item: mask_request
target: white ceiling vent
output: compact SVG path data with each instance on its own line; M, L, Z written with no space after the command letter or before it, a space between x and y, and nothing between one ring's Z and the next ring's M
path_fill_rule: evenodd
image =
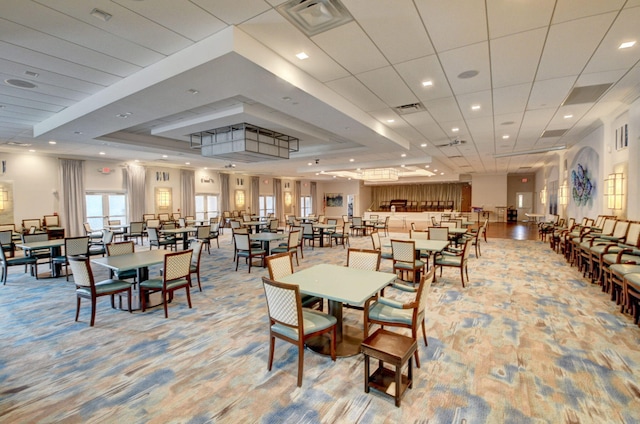
M555 130L547 130L542 133L541 138L560 137L564 135L568 130L569 129L559 129Z
M594 103L611 87L612 83L604 83L606 84L590 85L592 86L575 87L569 94L563 103L563 105L569 105L590 103Z
M278 12L307 35L310 37L347 23L353 20L353 18L342 3L338 0L290 0L277 7Z
M396 112L400 115L406 115L408 114L420 112L425 110L425 108L423 104L419 103L411 103L413 104L408 104L399 106L394 108Z

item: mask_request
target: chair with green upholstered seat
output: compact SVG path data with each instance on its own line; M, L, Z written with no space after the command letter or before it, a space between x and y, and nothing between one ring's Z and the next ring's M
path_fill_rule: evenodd
M202 252L203 242L199 240L191 240L191 247L193 251L192 256L191 262L190 269L191 274L196 274L198 284L200 293L202 290L200 275L200 264Z
M391 240L392 253L393 257L393 269L394 273L400 273L400 279L406 280L404 276L407 272L411 274L411 281L415 284L419 282L421 273L423 273L425 269L426 263L416 258L415 242L411 240Z
M299 267L298 252L297 254L299 242L300 231L296 230L294 231L289 231L287 243L284 243L275 248L271 249L271 253L275 254L278 253L289 252L296 257L296 262ZM273 279L275 277L269 277Z
M391 252L388 252L382 251L382 246L379 232L376 230L371 233L370 236L372 240L373 249L379 251L380 251L382 260L383 259L388 259L392 260L393 256Z
M115 243L107 244L107 256L116 256L134 253L134 241L124 241ZM137 276L137 271L136 269L126 270L117 272L112 270L112 276L120 280L133 279L135 287Z
M440 275L442 275L442 269L445 267L449 267L460 268L461 279L463 289L465 286L465 274L467 281L469 280L468 271L468 260L472 239L466 239L463 243L459 253L452 253L445 251L440 255L435 258L435 263L434 267L440 267Z
M250 240L250 235L234 232L233 236L235 241L236 261L236 272L238 269L238 265L240 261L240 258L245 258L248 263L248 272L250 273L254 257L255 258L261 258L262 268L265 264L266 251L261 248L252 246Z
M143 281L139 283L141 291L142 313L146 311L146 293L161 292L164 308L165 318L168 318L168 307L169 297L173 298L173 293L178 290L185 289L189 308L192 308L190 296L191 276L191 272L190 265L193 251L189 250L166 254L164 258L164 264L161 278L154 278Z
M158 229L153 227L147 227L147 233L149 241L150 251L155 245L159 249L162 245L166 251L167 246L172 250L177 250L177 240L174 238L160 237L158 234Z
M336 333L337 319L331 315L315 310L302 307L301 298L298 285L282 283L263 277L263 284L269 317L269 336L270 344L268 366L268 371L272 369L275 345L275 339L277 338L296 345L298 350L298 367L297 386L301 387L302 383L304 356L304 347L306 339L330 332L331 340L330 346L331 358L334 362L336 358Z
M412 338L417 341L417 326L421 324L425 346L428 345L425 326L425 314L427 298L434 278L435 267L425 275L423 275L417 287L413 287L399 283L394 283L391 287L403 292L415 293L415 298L408 302L401 302L395 299L387 297L376 296L365 303L364 314L364 338L367 339L371 325L377 324L382 327L387 326L410 328L412 332ZM416 364L418 368L421 367L417 349L415 353Z
M53 264L63 265L65 269L65 276L67 281L69 281L68 264L68 258L75 256L87 256L89 253L89 236L83 236L79 237L75 237L65 238L65 250L63 256L52 257Z
M96 306L97 298L103 296L111 296L111 307L115 309L115 304L114 295L126 292L128 301L128 310L131 314L131 306L132 284L126 281L110 279L95 283L88 257L78 256L68 258L76 287L77 304L75 321L78 321L82 297L91 301L91 315L90 326L94 326L96 311Z
M266 258L269 275L269 278L275 281L279 281L282 277L293 274L292 251L286 251L269 256ZM323 298L311 295L301 294L302 307L311 308L316 305L321 312L323 309Z
M0 244L0 266L2 267L1 274L1 280L5 286L6 284L8 272L8 267L12 266L16 266L25 265L25 273L26 271L26 267L30 265L32 274L38 279L37 270L37 258L28 256L13 258L7 258L5 254L4 244Z

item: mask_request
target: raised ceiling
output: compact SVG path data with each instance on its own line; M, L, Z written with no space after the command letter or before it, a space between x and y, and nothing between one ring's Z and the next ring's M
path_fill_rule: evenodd
M288 160L236 165L235 171L307 178L323 178L360 168L405 166L405 170L438 168L434 180L456 179L460 174L529 172L542 164L547 153L501 157L506 153L541 150L575 143L599 125L601 117L621 112L640 96L640 44L619 50L620 43L640 39L640 0L485 0L341 0L352 20L309 37L276 9L285 2L274 0L92 0L0 0L0 150L75 157L104 157L122 161L136 159L146 163L224 169L228 161L205 158L189 147L188 134L245 121L299 138L301 149ZM310 0L308 19L316 18L315 11L327 8ZM96 18L93 8L112 17ZM295 55L304 51L309 57L301 61ZM36 85L29 88L8 79Z

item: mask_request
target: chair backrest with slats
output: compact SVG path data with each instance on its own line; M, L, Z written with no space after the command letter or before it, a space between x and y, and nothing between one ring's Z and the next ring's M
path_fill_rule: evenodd
M192 254L193 252L190 248L189 250L172 253L165 255L164 260L164 281L166 282L183 278L187 278L190 274L190 269Z
M357 249L349 248L347 258L347 267L365 270L377 271L379 270L381 254L379 250L375 250Z
M391 243L393 259L395 261L414 263L415 259L415 241L399 240L391 240Z
M295 231L290 231L288 239L288 248L291 249L295 248L298 246L300 239L300 231L294 230Z
M303 334L302 308L298 285L282 283L263 277L263 283L270 319L274 322L298 329L297 334Z
M289 252L284 252L278 254L272 255L266 258L269 275L269 278L276 281L285 276L293 274L293 269L292 254Z
M69 257L76 256L87 255L89 251L89 236L83 236L81 237L74 237L65 239L65 256Z
M134 253L134 241L124 241L116 243L107 244L107 256L117 256L121 255Z
M269 230L273 231L277 231L278 230L278 226L279 222L277 219L271 219L269 222Z

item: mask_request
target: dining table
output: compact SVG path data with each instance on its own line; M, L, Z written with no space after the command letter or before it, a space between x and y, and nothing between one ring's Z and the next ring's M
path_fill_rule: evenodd
M433 266L435 266L435 257L437 253L441 253L443 251L449 246L450 242L445 240L433 240L415 239L411 239L415 244L415 251L426 251L433 255ZM385 244L385 247L391 247L391 244ZM434 283L436 280L436 276L434 272Z
M51 258L61 256L61 249L65 244L65 239L64 238L60 239L54 239L39 241L34 241L26 243L16 243L15 246L22 249L26 252L38 250L49 249ZM61 277L61 273L62 265L59 263L52 263L51 268L51 274L53 278Z
M139 282L149 280L149 267L156 265L163 264L165 255L172 252L167 250L159 249L154 250L146 250L122 255L101 257L91 259L91 263L108 268L116 272L120 272L135 269L137 273L138 293L132 293L132 309L141 310L141 299L142 293ZM162 304L162 296L158 293L152 293L149 298L147 303L150 307ZM123 302L118 303L123 304Z
M182 233L182 246L183 250L187 250L189 247L189 241L188 233L195 233L198 229L195 227L183 227L181 228L177 228L160 230L162 234L166 235L171 235L175 236Z
M269 256L270 254L270 243L273 241L280 241L288 239L288 234L281 233L263 232L258 233L250 234L250 241L258 241L262 243L262 249L266 251L266 255Z
M331 234L330 230L335 230L337 226L337 224L329 224L313 223L312 225L313 229L318 229L320 232L320 247L324 247L324 237Z
M249 232L252 233L258 233L259 231L259 227L268 225L268 222L264 221L260 221L258 220L256 221L243 221L241 225L249 228Z
M306 294L328 299L329 313L337 319L336 340L336 355L342 357L360 354L360 345L364 338L364 331L362 327L356 327L344 324L343 315L343 304L361 305L385 287L396 279L396 275L391 273L358 269L330 264L318 264L278 279L280 282L298 285L300 292ZM307 345L310 349L325 355L330 355L330 339L328 335L321 335L308 340Z

